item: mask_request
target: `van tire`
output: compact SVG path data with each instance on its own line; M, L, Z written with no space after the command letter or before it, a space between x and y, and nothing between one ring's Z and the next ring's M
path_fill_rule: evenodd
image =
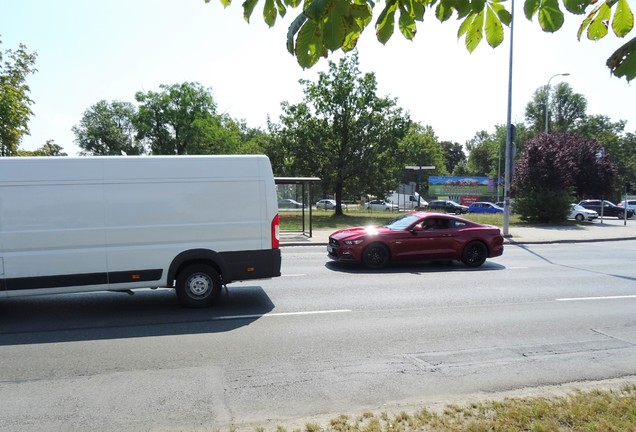
M213 304L220 295L222 287L221 278L219 274L213 267L203 264L195 264L185 267L177 276L176 291L178 299L183 306L193 308L198 308L207 307Z

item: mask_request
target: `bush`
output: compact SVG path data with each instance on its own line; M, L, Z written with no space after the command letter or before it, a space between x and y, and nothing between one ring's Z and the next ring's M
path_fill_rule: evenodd
M566 220L569 212L569 208L572 201L571 194L565 190L545 190L540 192L535 191L529 192L515 199L515 209L516 213L520 214L520 219L525 222L536 223L560 223Z

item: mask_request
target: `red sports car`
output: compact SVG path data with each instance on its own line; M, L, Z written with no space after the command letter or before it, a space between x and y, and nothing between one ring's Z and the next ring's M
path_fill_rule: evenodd
M386 225L348 228L334 232L329 238L328 255L331 259L342 262L362 263L367 267L373 269L382 268L390 262L410 260L434 260L443 259L460 260L469 267L480 267L487 258L503 255L503 238L498 227L480 224L453 215L421 212L417 212L403 215L393 220Z

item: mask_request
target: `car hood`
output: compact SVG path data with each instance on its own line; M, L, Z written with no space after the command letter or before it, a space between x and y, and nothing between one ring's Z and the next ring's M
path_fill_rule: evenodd
M353 227L339 230L331 234L330 237L336 240L342 240L355 238L359 238L369 236L379 235L393 231L383 226L363 226L361 227Z

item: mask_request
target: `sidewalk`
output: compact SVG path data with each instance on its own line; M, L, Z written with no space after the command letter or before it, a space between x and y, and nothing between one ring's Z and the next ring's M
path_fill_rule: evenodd
M548 226L522 227L512 226L508 228L510 236L504 240L508 244L539 244L604 241L613 240L623 240L636 239L636 220L628 220L625 227L622 220L608 219L601 223L597 221L590 223L584 223L567 226ZM298 232L281 232L280 237L282 246L328 245L328 236L337 229L313 229L311 238Z

